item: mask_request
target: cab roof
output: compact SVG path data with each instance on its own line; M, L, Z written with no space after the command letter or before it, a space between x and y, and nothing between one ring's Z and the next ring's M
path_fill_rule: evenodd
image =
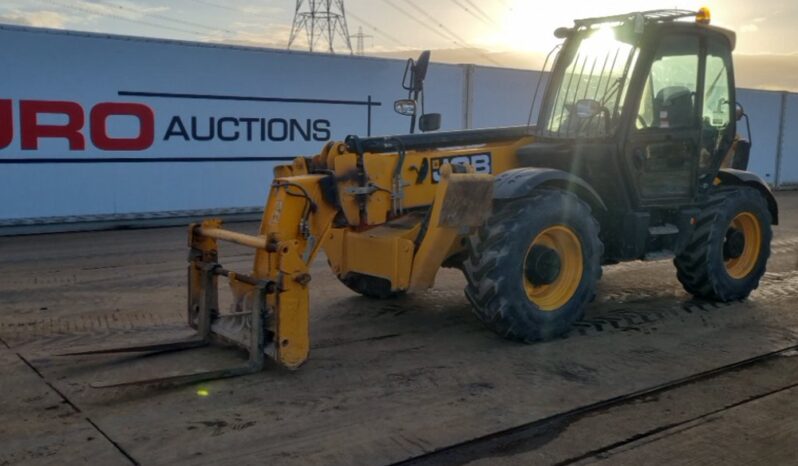
M667 22L690 17L695 17L697 12L688 10L674 9L660 9L658 10L651 10L639 12L632 12L624 14L601 17L578 19L574 21L576 27L589 27L596 24L611 23L624 23L631 20L642 21L647 23L656 22Z
M575 31L590 29L594 26L605 24L625 24L632 23L636 31L642 33L647 25L673 23L686 18L694 18L700 13L695 11L679 9L657 9L609 16L586 18L574 20L574 29ZM689 24L695 27L707 29L722 34L729 40L732 51L735 47L736 43L736 33L730 30L710 25L708 23L694 22L690 23L679 21L680 24Z

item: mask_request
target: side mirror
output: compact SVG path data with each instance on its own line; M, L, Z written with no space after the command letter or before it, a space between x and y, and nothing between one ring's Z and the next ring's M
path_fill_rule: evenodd
M408 116L412 116L416 114L417 109L417 105L415 100L409 99L402 99L394 102L394 110L398 113L402 115Z
M419 57L416 61L413 66L413 90L423 90L423 83L426 77L431 55L430 51L423 51Z
M554 30L554 37L558 39L563 39L567 38L572 34L573 30L573 29L566 27L560 27Z
M442 118L440 113L429 113L421 116L419 120L419 127L420 131L424 132L435 131L441 128L441 120Z
M602 112L602 105L598 101L590 99L583 99L576 102L574 106L575 110L576 116L582 119L587 119L592 118L598 115Z
M735 117L737 121L740 121L745 115L744 107L738 102L739 103L736 103Z
M744 119L746 124L748 146L749 150L752 143L753 143L750 125L750 120L748 116L745 112L744 108L738 101L735 106L735 116L737 121ZM747 167L747 157L745 161Z

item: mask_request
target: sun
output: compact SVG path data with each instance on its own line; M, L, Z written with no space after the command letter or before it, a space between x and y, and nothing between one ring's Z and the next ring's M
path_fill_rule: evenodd
M541 14L538 2L521 1L508 2L513 6L504 10L499 18L500 27L486 33L476 38L476 42L495 51L540 52L545 52L559 41L553 36L553 30L560 26L568 25L571 21L563 23L549 14Z

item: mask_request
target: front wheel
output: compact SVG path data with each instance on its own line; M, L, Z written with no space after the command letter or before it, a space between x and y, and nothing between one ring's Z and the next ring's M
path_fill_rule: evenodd
M682 253L675 258L674 263L677 269L677 277L686 291L700 298L725 302L746 298L757 287L765 271L770 252L770 245L772 237L771 216L765 198L756 190L749 187L732 187L720 189L711 195L710 200L699 216L689 244Z
M568 331L571 325L583 315L584 307L594 296L601 269L600 263L603 252L603 245L599 238L599 224L591 214L590 207L571 193L554 190L539 190L530 197L511 201L498 207L478 233L470 237L469 258L463 263L468 284L465 291L478 318L497 333L507 338L529 342L554 338Z

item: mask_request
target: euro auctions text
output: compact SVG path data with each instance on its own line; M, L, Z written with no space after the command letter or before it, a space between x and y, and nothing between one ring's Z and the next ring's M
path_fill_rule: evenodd
M267 117L255 115L225 115L217 116L171 115L162 119L150 105L132 102L101 102L87 107L78 102L63 100L22 100L0 99L0 149L17 148L24 150L38 150L42 139L60 139L67 142L70 151L86 150L87 144L103 151L141 151L149 149L157 139L167 142L205 142L210 141L233 142L263 142L328 141L331 137L331 121L326 119L300 118L288 116ZM109 123L116 119L120 121L131 120L133 129L122 135L113 133L109 128ZM19 129L15 128L14 121L15 112L18 117Z

